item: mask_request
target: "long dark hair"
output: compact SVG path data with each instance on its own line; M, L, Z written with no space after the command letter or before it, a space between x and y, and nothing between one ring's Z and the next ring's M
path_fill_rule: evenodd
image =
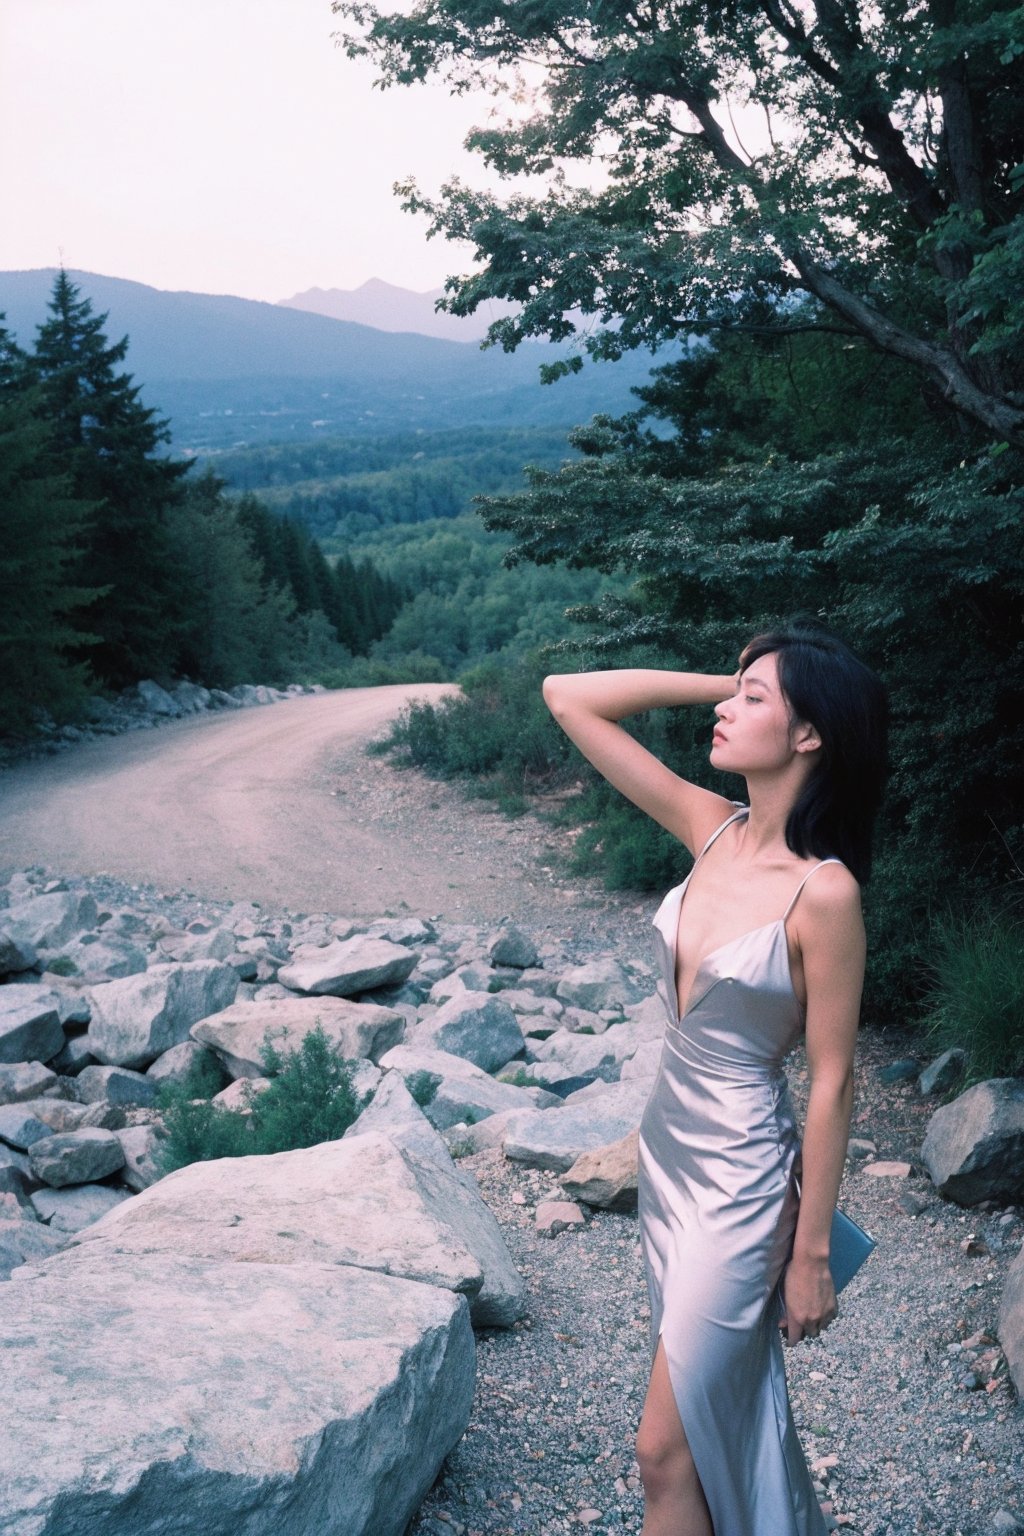
M740 657L741 671L768 653L776 654L779 682L793 721L812 724L822 741L815 765L789 815L785 829L787 846L799 857L838 857L863 885L870 876L872 832L888 773L887 737L888 702L885 688L878 676L840 639L818 623L801 619L751 640Z

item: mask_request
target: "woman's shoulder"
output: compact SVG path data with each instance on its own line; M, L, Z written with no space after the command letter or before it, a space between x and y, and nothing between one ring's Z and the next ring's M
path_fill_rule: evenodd
M856 878L846 865L836 859L808 863L802 878L798 910L804 918L812 922L833 922L861 918L861 887Z

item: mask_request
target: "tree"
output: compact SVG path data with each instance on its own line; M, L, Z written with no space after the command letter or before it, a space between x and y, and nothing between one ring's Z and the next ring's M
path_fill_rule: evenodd
M473 130L467 141L502 178L543 177L544 191L515 190L505 199L451 181L434 201L405 185L406 205L431 215L432 231L473 244L482 269L447 283L447 309L465 315L493 296L517 301L522 312L490 327L491 339L509 349L533 334L563 339L579 330L579 310L602 322L582 343L596 357L698 331L744 328L778 335L814 327L831 329L909 364L935 398L990 436L1024 446L1021 279L1024 274L1024 115L1021 98L1024 20L1013 0L929 0L921 7L863 0L733 0L717 7L685 0L533 0L528 5L441 0L392 13L360 0L335 0L334 10L354 24L345 37L349 56L374 58L386 87L443 75L455 92L476 86L525 101L505 123ZM590 186L569 174L580 164L589 172Z
M67 476L75 497L91 503L94 510L84 534L79 582L85 587L104 592L103 602L91 604L86 619L97 640L90 652L91 664L106 683L120 686L152 673L165 674L175 635L173 624L175 575L169 557L166 518L188 464L157 455L158 448L169 436L167 425L141 403L139 391L119 368L127 352L128 338L109 346L103 333L107 315L93 316L91 303L62 269L55 280L47 321L40 327L29 365L39 390L41 416L46 420L52 472Z
M0 732L27 725L38 708L69 709L82 701L89 680L87 668L78 657L91 638L71 620L74 612L99 595L76 584L73 573L80 559L80 543L93 507L73 495L68 477L53 473L49 458L47 429L39 416L40 394L32 386L25 356L0 324Z

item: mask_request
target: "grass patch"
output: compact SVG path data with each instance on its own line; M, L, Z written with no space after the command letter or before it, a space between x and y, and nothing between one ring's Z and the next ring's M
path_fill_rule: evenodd
M1024 1074L1024 923L1009 914L979 913L965 919L940 919L933 926L933 953L929 964L930 982L926 995L925 1025L929 1042L940 1051L960 1046L967 1052L967 1082Z

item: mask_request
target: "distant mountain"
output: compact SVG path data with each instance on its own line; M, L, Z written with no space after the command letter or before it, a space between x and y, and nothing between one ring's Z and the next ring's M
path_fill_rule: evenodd
M377 278L372 278L355 289L323 289L315 287L278 302L281 306L366 325L389 332L409 332L465 343L480 342L493 321L515 311L516 306L502 301L490 301L470 317L459 317L435 311L435 304L445 291L440 287L420 292L393 285Z
M652 358L636 353L615 364L596 365L549 388L539 385L538 365L565 353L563 349L533 344L511 355L417 334L391 332L294 308L233 297L161 290L126 280L72 270L69 275L100 314L107 313L106 332L111 341L130 336L127 365L150 403L171 419L175 444L180 450L367 432L375 433L474 425L572 425L600 411L618 413L635 403L629 387L646 379ZM21 344L31 346L37 326L44 320L55 269L0 273L0 313Z

